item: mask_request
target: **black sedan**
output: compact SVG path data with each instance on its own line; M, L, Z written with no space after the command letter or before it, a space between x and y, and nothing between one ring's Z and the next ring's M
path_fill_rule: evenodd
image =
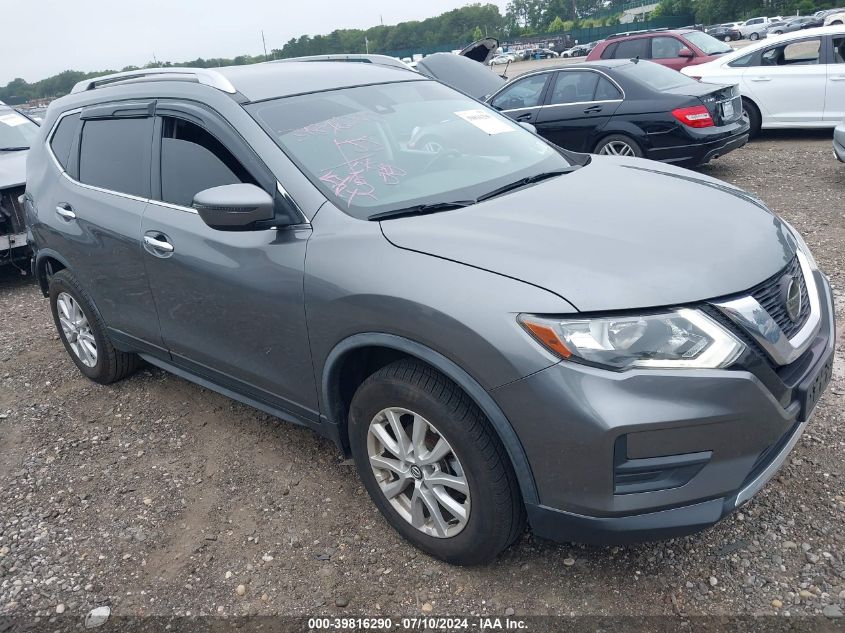
M717 39L727 42L738 40L742 38L741 32L737 29L730 25L717 25L706 30L706 33Z
M603 60L546 69L519 76L486 99L487 103L517 121L533 124L539 135L564 148L580 152L635 156L689 166L700 165L745 145L749 136L749 123L743 116L739 87L701 83L663 66L643 60Z

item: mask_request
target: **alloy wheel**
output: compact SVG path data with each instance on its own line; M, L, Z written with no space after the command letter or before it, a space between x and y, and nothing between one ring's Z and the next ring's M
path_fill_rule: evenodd
M439 538L450 538L461 532L467 524L470 513L470 495L468 482L461 463L450 444L430 422L415 412L402 408L390 407L377 413L370 423L367 438L367 448L370 466L381 490L391 505L402 518L424 534Z
M601 155L622 156L636 156L636 154L632 147L627 143L623 141L612 141L605 144L598 153Z
M71 295L65 292L61 292L56 299L56 305L58 310L61 329L70 347L79 360L88 367L94 367L97 362L97 345L87 317L78 303Z

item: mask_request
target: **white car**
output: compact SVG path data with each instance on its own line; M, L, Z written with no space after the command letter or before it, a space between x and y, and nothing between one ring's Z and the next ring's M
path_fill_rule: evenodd
M753 41L766 37L766 33L769 26L773 23L783 19L779 16L773 17L759 17L751 18L741 25L738 29L743 38L749 39Z
M839 26L845 24L845 12L840 12L828 16L825 20L824 26Z
M489 65L493 65L506 64L511 63L515 61L515 56L508 54L498 54L489 61Z
M709 83L739 84L744 107L750 123L752 138L760 129L783 128L833 128L845 118L845 25L804 30L771 37L707 63L683 68L680 72Z

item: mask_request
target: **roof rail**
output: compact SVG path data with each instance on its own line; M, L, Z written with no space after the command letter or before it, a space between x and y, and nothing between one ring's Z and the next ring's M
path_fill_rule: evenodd
M632 31L626 32L613 34L606 37L607 40L634 35L646 34L649 33L664 32L670 30L666 27L661 28L651 29Z
M228 79L220 73L212 69L169 67L144 69L115 73L81 81L74 86L71 93L77 93L96 89L117 83L131 81L183 80L192 81L209 86L230 94L235 94L237 91Z

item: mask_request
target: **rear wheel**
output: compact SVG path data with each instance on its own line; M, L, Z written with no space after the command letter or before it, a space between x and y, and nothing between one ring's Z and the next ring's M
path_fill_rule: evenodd
M753 139L759 135L761 128L761 115L759 110L754 103L747 99L743 98L742 100L743 106L743 115L748 119L750 127L749 130L749 139Z
M501 442L480 410L457 385L427 365L412 360L403 360L390 364L369 377L358 389L351 403L349 421L350 444L359 475L374 503L394 529L417 547L438 558L454 564L471 565L489 561L519 537L525 525L525 513L514 472Z
M108 384L124 378L134 372L140 366L140 359L135 355L115 349L108 337L106 326L87 294L70 271L64 269L50 276L49 281L49 293L51 309L56 327L63 343L71 358L82 373L91 380L103 384Z
M615 134L604 138L599 142L594 151L595 154L615 156L640 157L644 156L642 149L636 141L627 135Z

